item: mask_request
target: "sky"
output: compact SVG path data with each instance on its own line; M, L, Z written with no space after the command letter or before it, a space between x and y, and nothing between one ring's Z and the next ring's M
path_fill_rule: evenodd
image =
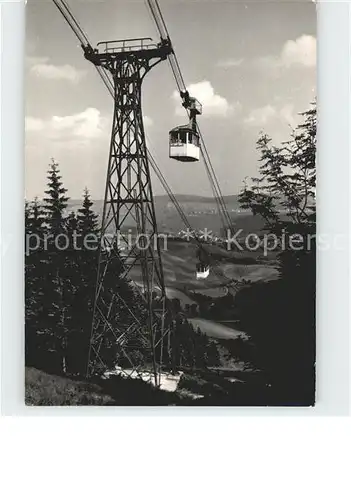
M276 144L288 139L291 131L301 120L299 113L309 108L316 95L316 5L310 0L251 1L247 0L158 0L189 92L203 104L203 112L198 121L223 194L237 194L243 185L244 180L257 174L259 163L256 142L261 132L268 133ZM42 197L46 186L46 173L52 157L58 162L68 195L73 199L81 198L84 188L88 188L94 200L103 198L110 139L113 104L93 65L85 59L78 41L51 0L27 0L26 28L26 198ZM143 82L142 105L148 145L173 192L179 194L212 195L203 162L183 163L168 158L168 134L170 129L188 122L186 112L182 110L169 64L164 61L151 70ZM67 2L94 47L101 40L148 37L158 41L158 35L144 0L68 0ZM152 176L154 194L165 194L157 179Z

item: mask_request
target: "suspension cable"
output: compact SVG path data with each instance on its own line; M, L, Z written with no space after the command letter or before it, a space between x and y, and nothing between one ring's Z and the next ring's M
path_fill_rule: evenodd
M86 35L78 23L69 7L65 1L66 0L52 0L65 19L71 28L72 29L83 46L89 46L90 44L88 39Z
M208 252L192 228L188 219L158 166L148 147L146 149L148 159L152 168L176 209L181 219L185 225L194 235L194 239L199 249L209 258L210 256ZM67 4L64 0L52 0L80 42L83 48L92 46L87 36L80 26ZM162 37L169 37L167 29L157 1L155 6L148 0L148 4L155 20L158 29ZM174 72L177 84L179 90L185 89L184 81L175 54L171 54L170 64ZM114 98L114 87L110 76L106 69L94 65L99 75L111 96ZM210 182L215 194L216 201L219 201L222 197L220 192L214 183ZM210 179L213 168L210 162L210 167L205 160L205 165ZM208 152L200 135L204 148L202 152L203 156L209 159ZM227 285L236 289L235 284ZM154 17L156 12L160 13L158 17ZM219 215L222 216L224 212L219 211ZM218 273L215 272L218 278Z
M192 227L188 219L181 206L176 198L162 173L157 164L152 154L148 151L148 156L149 162L151 166L169 197L173 203L181 219L184 223L186 228L194 235L193 237L195 242L197 246L204 254L210 261L211 256L197 235L195 230ZM219 270L219 264L212 259L212 269L217 278L223 278L220 273L215 270L217 266ZM234 283L230 283L225 286L233 289L235 293L239 289L238 284Z
M218 211L225 229L226 228L233 231L232 222L227 209L216 174L214 169L202 134L198 124L197 125L197 129L200 139L200 149L214 197L216 201ZM163 16L159 4L158 0L146 0L148 6L160 35L162 38L166 38L170 42L170 36ZM168 57L168 60L179 92L186 91L186 86L177 57L173 49L171 53Z

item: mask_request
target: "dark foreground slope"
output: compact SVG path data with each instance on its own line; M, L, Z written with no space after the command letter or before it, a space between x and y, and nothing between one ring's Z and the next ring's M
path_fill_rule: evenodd
M106 380L98 380L91 383L84 381L46 373L34 368L26 368L26 380L25 401L27 406L219 406L241 406L250 405L263 406L267 404L267 395L262 384L252 380L245 380L246 377L236 383L231 383L228 379L210 372L204 373L184 374L181 378L177 391L173 393L162 391L140 380L131 379L127 380L116 376Z
M116 376L108 380L96 380L91 382L87 382L83 380L76 380L60 375L49 374L31 367L26 367L25 392L25 401L28 406L138 406L161 406L179 404L180 398L177 394L164 392L141 380L129 380Z
M98 385L80 381L75 381L61 376L48 374L34 368L26 368L25 377L25 399L26 405L35 406L71 406L86 405L103 406L113 404L113 399L108 394L104 394Z

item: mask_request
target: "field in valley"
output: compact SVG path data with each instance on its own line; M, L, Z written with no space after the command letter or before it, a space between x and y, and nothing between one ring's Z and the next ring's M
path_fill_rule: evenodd
M210 255L211 264L209 277L204 280L196 279L197 252L198 246L194 240L189 241L167 238L166 246L161 238L162 259L167 297L171 299L178 298L183 308L197 303L194 293L199 293L213 298L224 297L228 292L235 293L231 285L239 281L255 282L272 280L278 277L276 257L274 253L264 257L262 250L252 251L248 250L240 251L233 245L230 251L223 247L216 244L201 243ZM178 200L192 227L201 230L208 229L219 235L221 231L220 218L216 212L215 199L195 196L177 195ZM159 233L175 235L178 231L186 229L173 205L166 196L155 196L155 207ZM260 233L263 227L263 221L258 217L253 217L250 213L240 210L237 196L228 196L225 201L232 220L234 231L243 230L239 239L252 232ZM194 326L199 328L210 337L217 339L234 339L243 334L232 325L224 324L199 317L190 319ZM142 286L141 269L135 266L130 273L130 277L136 285ZM100 217L102 210L102 200L97 200L93 205ZM79 202L71 200L73 210L78 208Z
M205 245L212 254L215 265L211 267L210 276L204 280L197 280L195 275L196 257L196 246L195 242L177 241L170 241L167 250L162 251L162 257L166 288L166 294L169 299L179 299L182 308L197 303L196 298L193 297L193 292L215 298L225 296L228 292L235 293L231 285L235 281L244 279L251 282L265 281L275 279L279 276L275 261L263 263L256 263L256 259L251 255L253 264L242 264L243 259L247 259L248 255L240 255L236 252L230 252L212 245ZM190 318L190 322L208 336L217 340L222 339L233 340L239 337L247 338L244 332L238 330L230 322L226 324L199 317ZM138 269L134 268L132 276L136 284L141 285L141 277Z
M229 285L234 281L244 279L253 282L265 280L277 279L278 273L275 260L268 262L257 263L257 258L248 251L243 255L237 252L226 250L217 246L208 244L203 246L212 254L211 259L212 263L209 277L204 280L196 280L196 266L197 260L196 253L197 247L194 242L180 241L168 241L168 248L162 251L162 259L166 288L171 299L177 297L182 301L186 301L185 295L190 292L202 293L213 297L226 295ZM132 279L138 283L141 275L139 269L135 267L131 275ZM243 263L248 257L253 260L251 264ZM188 298L190 304L194 301Z

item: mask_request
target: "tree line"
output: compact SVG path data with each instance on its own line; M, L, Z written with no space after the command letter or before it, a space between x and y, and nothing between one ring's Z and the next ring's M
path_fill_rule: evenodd
M288 240L293 241L294 245L281 246L277 251L279 279L264 283L259 283L244 287L237 295L235 301L236 311L243 329L250 335L252 347L250 355L255 365L262 370L268 386L271 388L270 403L280 405L311 405L315 400L315 388L316 324L315 312L316 300L316 208L315 199L316 177L316 132L317 126L316 105L314 102L309 110L301 114L302 121L292 133L290 139L278 146L274 145L271 138L264 133L258 138L257 147L260 157L259 175L244 186L240 196L241 206L264 220L266 231L277 237L278 241Z
M43 200L34 199L25 203L25 238L26 242L25 263L25 346L26 364L51 372L84 376L87 371L99 251L100 227L99 218L93 209L93 202L88 190L84 191L81 207L75 212L67 212L69 198L61 177L58 163L52 160L47 173L47 188ZM166 304L169 315L168 325L171 330L174 353L177 357L176 363L191 367L195 366L202 367L219 363L219 356L215 344L199 331L195 331L191 324L172 305L172 300ZM122 265L116 260L105 279L105 288L117 290L121 298L118 316L112 319L118 324L125 326L127 313L125 303L139 319L145 317L148 313L140 296L126 278L122 276ZM110 369L125 361L112 337L103 338L101 355ZM137 335L128 339L132 345L131 356L134 362L147 362L145 349L141 337ZM166 351L164 358L167 364Z

